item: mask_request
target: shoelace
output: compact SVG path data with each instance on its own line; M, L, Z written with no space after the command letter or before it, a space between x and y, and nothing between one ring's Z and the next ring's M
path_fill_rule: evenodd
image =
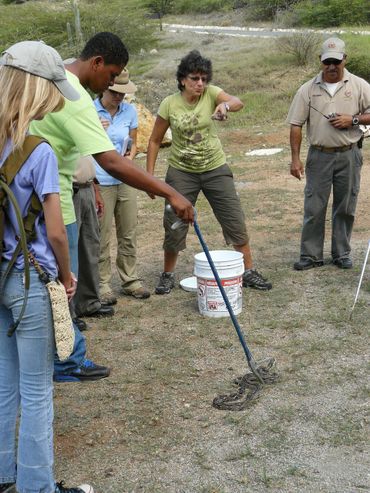
M171 286L172 282L173 282L173 278L172 276L168 276L162 275L161 278L161 284L166 287Z
M267 281L255 270L251 270L246 277L249 281L251 281L259 283L264 283Z

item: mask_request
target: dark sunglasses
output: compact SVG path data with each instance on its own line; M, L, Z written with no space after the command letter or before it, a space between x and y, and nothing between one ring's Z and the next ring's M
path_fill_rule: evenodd
M344 60L332 59L327 59L321 62L326 66L333 65L340 65L343 61Z
M200 79L205 85L208 81L208 80L207 76L193 76L189 75L187 76L191 81L196 82L198 82Z

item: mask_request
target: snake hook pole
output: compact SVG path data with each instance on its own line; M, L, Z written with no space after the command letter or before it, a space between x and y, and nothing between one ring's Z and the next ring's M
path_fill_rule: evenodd
M232 308L226 293L222 285L222 283L210 254L209 250L200 230L197 220L197 212L194 207L194 221L193 225L197 236L208 261L226 306L240 342L242 346L250 369L261 384L264 383L263 379L259 373L256 363L248 347L241 329ZM180 219L174 223L171 227L174 230L186 224ZM173 211L172 206L168 205L166 207L168 211Z

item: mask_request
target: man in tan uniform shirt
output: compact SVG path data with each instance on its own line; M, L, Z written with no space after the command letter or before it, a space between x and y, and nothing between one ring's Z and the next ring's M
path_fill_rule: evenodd
M306 163L306 180L303 225L301 243L300 260L293 265L296 270L303 270L323 266L323 250L325 231L325 215L332 187L333 189L332 234L331 253L333 262L337 267L347 269L352 267L350 241L360 183L360 174L362 163L362 131L360 126L370 124L370 85L364 80L345 70L346 58L344 42L337 38L329 38L323 43L320 58L323 70L315 77L301 86L292 102L287 119L291 126L290 139L292 158L290 173L300 180L304 174L304 170L300 155L302 136L302 126L307 122L307 137L310 145Z

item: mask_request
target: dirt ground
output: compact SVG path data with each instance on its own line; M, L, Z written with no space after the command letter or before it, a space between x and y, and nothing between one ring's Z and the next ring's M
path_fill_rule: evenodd
M368 272L351 322L349 315L369 238L370 141L365 144L361 191L352 242L355 268L344 272L330 264L330 216L327 221L326 266L305 272L293 272L292 263L298 259L304 183L289 176L288 167L290 158L288 128L282 123L274 127L229 129L226 125L220 133L247 218L255 265L274 284L270 293L243 289L243 310L238 319L255 359L276 358L281 379L278 384L265 388L260 397L245 412L218 411L211 406L214 396L233 391L232 379L247 372L246 360L230 320L202 317L198 311L196 294L187 292L178 287L168 296L152 296L149 300L139 301L120 295L114 318L107 320L87 319L90 327L86 334L90 357L95 361L113 367L109 379L85 384L55 384L55 407L56 475L71 484L90 482L97 493L263 493L268 491L294 493L353 493L370 491L368 434L369 374L365 365L369 360L368 337L369 324L370 276ZM139 270L145 285L153 291L162 267L162 199L151 200L139 191ZM198 201L199 225L210 249L226 249L220 230L205 199ZM180 256L177 272L178 280L192 275L194 254L202 251L193 230L189 232L187 249ZM262 147L281 147L283 152L268 157L246 156L245 152ZM158 169L159 176L165 176L167 150L162 150ZM113 289L120 294L117 276Z

